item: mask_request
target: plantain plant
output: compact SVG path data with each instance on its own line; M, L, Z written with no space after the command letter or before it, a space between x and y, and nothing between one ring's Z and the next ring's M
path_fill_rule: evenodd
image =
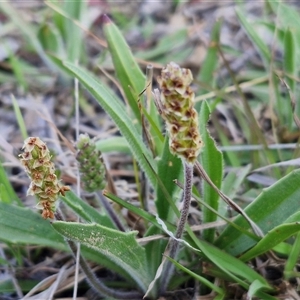
M32 181L28 192L37 196L43 217L51 219L51 223L29 209L13 205L18 199L6 178L4 170L0 169L2 181L0 199L0 239L8 243L32 243L75 252L77 242L83 246L79 263L90 284L101 296L117 299L155 299L176 294L175 290L194 294L189 287L202 294L211 293L213 299L228 299L232 296L230 286L234 284L247 293L247 298L276 299L277 289L259 272L255 262L266 257L274 261L280 256L289 257L286 272L288 278L296 264L296 257L299 250L298 243L290 243L289 237L296 235L299 241L300 215L298 210L300 191L299 186L300 170L292 171L261 192L254 201L243 209L230 199L235 196L234 188L244 180L247 170L234 177L233 172L223 180L223 154L218 148L207 127L211 112L211 105L205 99L195 106L195 96L190 85L193 79L191 71L180 67L175 63L168 64L157 79L158 87L152 95L148 93L146 106L140 100L142 91L149 91L149 80L140 68L119 29L107 16L103 15L101 20L109 52L114 66L116 79L119 83L126 101L119 99L106 84L100 81L95 75L76 63L56 55L47 55L47 62L61 71L76 78L115 123L121 135L118 139L112 138L96 143L86 135L81 135L77 143L77 156L84 189L97 194L103 208L100 212L58 181L47 146L37 137L30 137L25 142L21 161ZM138 163L139 171L149 184L149 189L154 199L155 209L147 209L150 200L144 190L141 207L136 207L106 188L106 170L100 151L110 152L117 148L130 155ZM138 216L146 228L143 238L146 242L141 244L137 238L138 231L128 229L122 217L109 203L108 199ZM123 278L114 289L103 283L91 270L86 259L93 260ZM66 222L57 205L58 198L81 218L81 222ZM194 199L201 214L196 223L204 222L200 231L189 224L190 201ZM233 219L227 217L226 206L240 214ZM199 191L193 184L193 173L202 180ZM252 31L239 10L238 15L247 30ZM218 43L219 22L212 37ZM263 52L265 64L269 63L267 54ZM213 227L222 220L223 227ZM290 39L291 32L287 31L285 39ZM18 217L19 223L13 222ZM125 280L126 288L122 287ZM215 55L215 50L209 55Z

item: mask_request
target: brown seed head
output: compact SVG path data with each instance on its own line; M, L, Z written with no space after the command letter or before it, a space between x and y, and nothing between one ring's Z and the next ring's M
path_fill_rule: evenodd
M170 149L173 154L177 155L189 163L194 163L203 145L203 143L198 128L198 114L194 107L194 94L190 86L193 80L192 74L189 69L180 68L177 64L171 62L162 70L161 75L157 79L161 89L161 99L162 103L161 107L163 108L162 115L166 122L166 127L170 137Z
M42 216L45 218L54 218L55 207L59 194L65 195L65 191L71 190L68 186L62 186L57 179L56 175L54 174L55 170L54 164L51 161L50 153L45 143L37 137L30 137L25 140L23 148L24 152L20 156L21 163L23 164L28 175L32 181L26 195L35 195L38 200L37 208L42 209Z

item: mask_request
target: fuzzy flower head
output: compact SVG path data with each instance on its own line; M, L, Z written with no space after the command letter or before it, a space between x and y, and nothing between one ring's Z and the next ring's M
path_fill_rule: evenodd
M84 185L85 190L89 192L93 192L97 190L102 190L106 185L106 169L103 161L101 152L97 149L94 140L90 139L90 137L86 134L81 134L76 145L77 150L78 149L76 157L79 165L79 170L81 175L81 179Z
M27 192L27 195L35 195L38 200L37 208L42 210L42 216L46 219L48 218L53 219L57 201L59 194L65 195L65 192L70 190L69 186L64 186L59 182L55 173L55 169L54 165L51 161L51 158L49 150L45 143L37 137L28 137L25 141L22 149L23 153L19 155L21 162L32 181Z
M198 127L198 114L194 107L194 98L195 96L190 86L193 80L192 72L188 69L181 68L176 64L172 62L162 70L161 75L157 78L161 91L161 102L162 115L166 122L166 128L170 136L169 146L172 153L180 157L185 161L192 164L195 162L203 145L203 142L200 135Z

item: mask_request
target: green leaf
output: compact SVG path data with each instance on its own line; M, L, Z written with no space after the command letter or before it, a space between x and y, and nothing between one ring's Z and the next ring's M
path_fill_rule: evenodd
M95 222L95 223L103 225L107 227L114 228L115 226L107 216L98 212L97 210L88 204L78 197L77 196L73 191L68 191L70 192L67 192L65 197L60 197L63 201L65 203L84 220L88 222Z
M157 45L153 48L146 49L137 53L136 52L136 56L144 60L146 60L151 61L155 59L156 63L159 57L164 56L170 61L170 49L173 53L175 49L179 49L184 46L185 46L186 49L186 43L188 43L188 29L184 28L165 36L164 37L163 39L159 39ZM173 58L171 59L177 62L178 61Z
M223 173L223 157L221 152L217 148L214 139L210 135L206 126L209 119L210 111L209 107L206 101L204 101L201 106L199 121L200 133L204 142L204 146L202 151L199 156L200 161L203 167L210 178L215 185L220 189L222 181ZM206 203L211 207L217 211L219 203L219 195L208 183L204 182L203 187L203 198ZM217 215L210 210L203 206L203 223L213 222L217 219ZM208 229L203 232L203 237L206 241L211 242L214 240L215 233L215 229L213 227L212 229Z
M168 242L167 239L159 239L157 240L151 241L149 242L144 246L147 259L148 263L149 262L148 266L149 274L150 272L152 278L154 278L156 274L156 272L158 268L161 263L163 256L162 254L166 248ZM150 237L157 234L162 234L162 230L156 225L154 225L149 227L149 228L144 236L145 237ZM154 289L157 287L153 287Z
M59 56L63 56L64 54L63 48L64 46L62 38L58 29L52 24L44 23L39 29L37 35L39 39L39 40L43 47L45 51L48 51L54 54Z
M98 81L93 76L83 69L71 63L65 62L64 64L67 69L72 72L96 99L102 107L110 116L118 127L120 131L127 141L133 154L146 174L152 185L156 187L156 178L152 168L148 165L155 166L155 163L150 154L148 149L145 146L141 138L134 125L133 121L126 113L126 109L122 103L116 99L109 89Z
M291 224L283 224L274 228L270 231L252 248L240 257L241 260L246 261L247 261L264 253L270 250L281 242L300 231L300 224L298 223L293 223Z
M232 256L208 243L204 241L198 241L197 244L198 248L202 251L203 255L207 258L234 281L241 285L243 287L248 290L251 283L257 280L262 284L260 285L267 290L271 290L270 286L264 277L263 277L250 267L240 260ZM256 295L261 299L277 299L264 293L257 290Z
M137 102L138 97L145 87L146 80L145 76L139 67L133 56L131 51L129 47L122 34L114 23L110 21L110 20L107 16L104 20L103 30L106 38L117 76L120 82L129 104L131 108L134 113L136 119L140 122L140 113Z
M251 299L255 296L259 290L261 290L265 288L265 284L258 280L254 280L251 284L248 290L247 296L248 294L248 299Z
M79 0L75 1L63 1L63 9L72 19L67 18L63 18L64 32L64 36L66 41L67 47L67 54L68 60L74 62L78 61L82 47L82 29L77 26L73 20L81 21L84 12L86 7L87 2L84 0Z
M22 202L16 194L9 180L1 161L0 162L0 180L1 184L0 202L10 203L14 203L14 202L20 206L24 206Z
M197 80L210 86L212 86L213 78L215 70L218 64L218 47L222 22L222 20L218 20L214 25L214 26L211 32L211 38L207 51L205 58L202 63L200 72L197 78ZM199 110L200 106L200 102L196 103L196 109ZM203 89L201 94L207 90Z
M44 220L40 215L27 208L23 208L12 205L5 204L0 202L0 240L10 244L25 244L45 246L65 251L70 251L69 248L64 240L53 228L48 220ZM82 251L83 255L88 259L106 267L111 270L114 270L125 278L128 278L128 274L114 263L107 259L107 256L83 246Z
M299 184L300 180L300 170L297 170L290 173L268 188L263 190L263 191L251 204L246 207L245 211L250 218L260 227L262 231L266 233L284 222L292 214L299 209L300 188ZM230 226L227 226L218 239L215 244L220 248L234 255L238 255L245 251L257 243L252 239ZM249 225L242 216L238 216L233 223L245 229L249 229Z
M286 31L286 30L290 29L293 33L295 36L295 43L297 43L297 49L299 49L300 45L300 40L299 42L300 34L300 20L299 15L300 17L299 11L292 6L291 5L287 5L282 2L278 2L270 1L269 3L273 10L275 12L278 19L278 22L276 23L278 32L280 33L280 30ZM297 58L298 61L297 66L299 62L299 58Z
M25 140L28 136L28 135L25 122L21 111L18 103L14 96L12 95L11 97L15 113L18 124L22 135L22 138Z
M131 152L128 144L125 138L123 137L118 136L114 136L106 139L102 139L96 142L96 148L102 152L102 153L119 152L129 154L131 154Z
M267 67L270 61L271 57L270 51L267 46L257 33L253 24L250 24L247 20L244 13L238 8L236 8L236 13L238 17L238 18L249 37L252 41L254 45L258 50L265 65L265 67Z
M35 213L29 209L6 204L0 202L0 240L10 243L32 244L37 245L42 245L51 247L55 247L56 249L65 250L67 249L64 239L52 229L49 221L43 219L39 214Z
M289 28L288 28L285 33L284 44L284 58L283 63L284 65L284 69L287 74L292 76L296 76L297 72L297 66L296 62L297 52L295 41L294 32ZM286 76L286 78L285 79L290 88L292 93L294 93L295 83L296 83L294 79L293 79L288 76Z
M298 211L288 217L285 221L285 223L287 223L300 222L300 211Z
M178 186L174 182L175 178L180 181L182 178L182 163L180 159L170 153L169 146L169 138L167 137L165 138L164 149L162 155L157 164L158 170L158 176L161 180L161 184L158 183L156 189L156 200L155 202L159 217L164 220L169 220L168 217L172 211L164 193L164 189L166 189L172 199L171 201L175 202L179 200L179 196L180 194ZM162 190L162 184L165 187Z
M229 171L224 179L223 178L222 185L222 192L231 199L234 199L240 187L245 179L251 168L251 165L245 165L247 166L237 168L233 168ZM228 207L226 203L222 201L219 206L219 212L224 216L226 215Z
M69 69L65 67L64 63L61 59L61 58L57 56L52 54L53 53L47 53L47 54L49 58L56 66L57 67L63 72L63 75L69 75L67 76L73 78L73 74ZM70 82L69 78L62 77L63 80L70 85Z
M17 55L13 54L8 47L7 50L9 53L9 61L15 77L17 80L18 85L23 88L26 93L28 90L28 80L25 75L23 65Z
M295 277L292 275L291 277L290 274L292 274L295 269L299 258L300 252L300 233L298 233L294 242L291 250L285 265L284 270L285 278Z
M221 288L215 285L211 282L205 278L193 272L187 268L183 266L173 259L169 257L167 257L173 264L180 269L193 277L200 282L208 287L212 290L219 294L224 295L225 295L225 291Z
M146 291L147 288L151 280L148 275L144 249L138 245L135 238L137 231L125 233L96 224L86 224L57 221L51 225L61 234L67 238L80 243L106 256L108 260L112 261L123 269L138 285L142 291Z

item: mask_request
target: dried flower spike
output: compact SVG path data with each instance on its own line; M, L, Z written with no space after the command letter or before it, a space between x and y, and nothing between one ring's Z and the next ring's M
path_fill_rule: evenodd
M64 195L66 191L70 191L70 187L61 185L57 178L54 165L51 161L50 153L45 143L37 137L30 137L25 140L23 148L23 153L19 155L21 163L23 164L28 175L32 181L26 195L35 195L39 201L37 205L37 209L42 209L42 216L46 219L48 218L53 219L57 201L59 194Z
M79 138L76 146L78 150L76 157L79 164L79 170L81 174L81 178L83 182L85 190L89 192L93 192L97 190L102 190L106 185L106 169L102 159L101 153L98 149L97 151L95 143L87 134L80 134Z
M203 144L198 128L198 114L194 107L194 94L190 86L193 79L192 72L188 69L181 68L176 64L172 62L162 70L161 75L157 78L161 91L161 107L162 115L165 120L170 137L170 141L169 143L171 152L180 157L186 162L191 164L195 162Z

